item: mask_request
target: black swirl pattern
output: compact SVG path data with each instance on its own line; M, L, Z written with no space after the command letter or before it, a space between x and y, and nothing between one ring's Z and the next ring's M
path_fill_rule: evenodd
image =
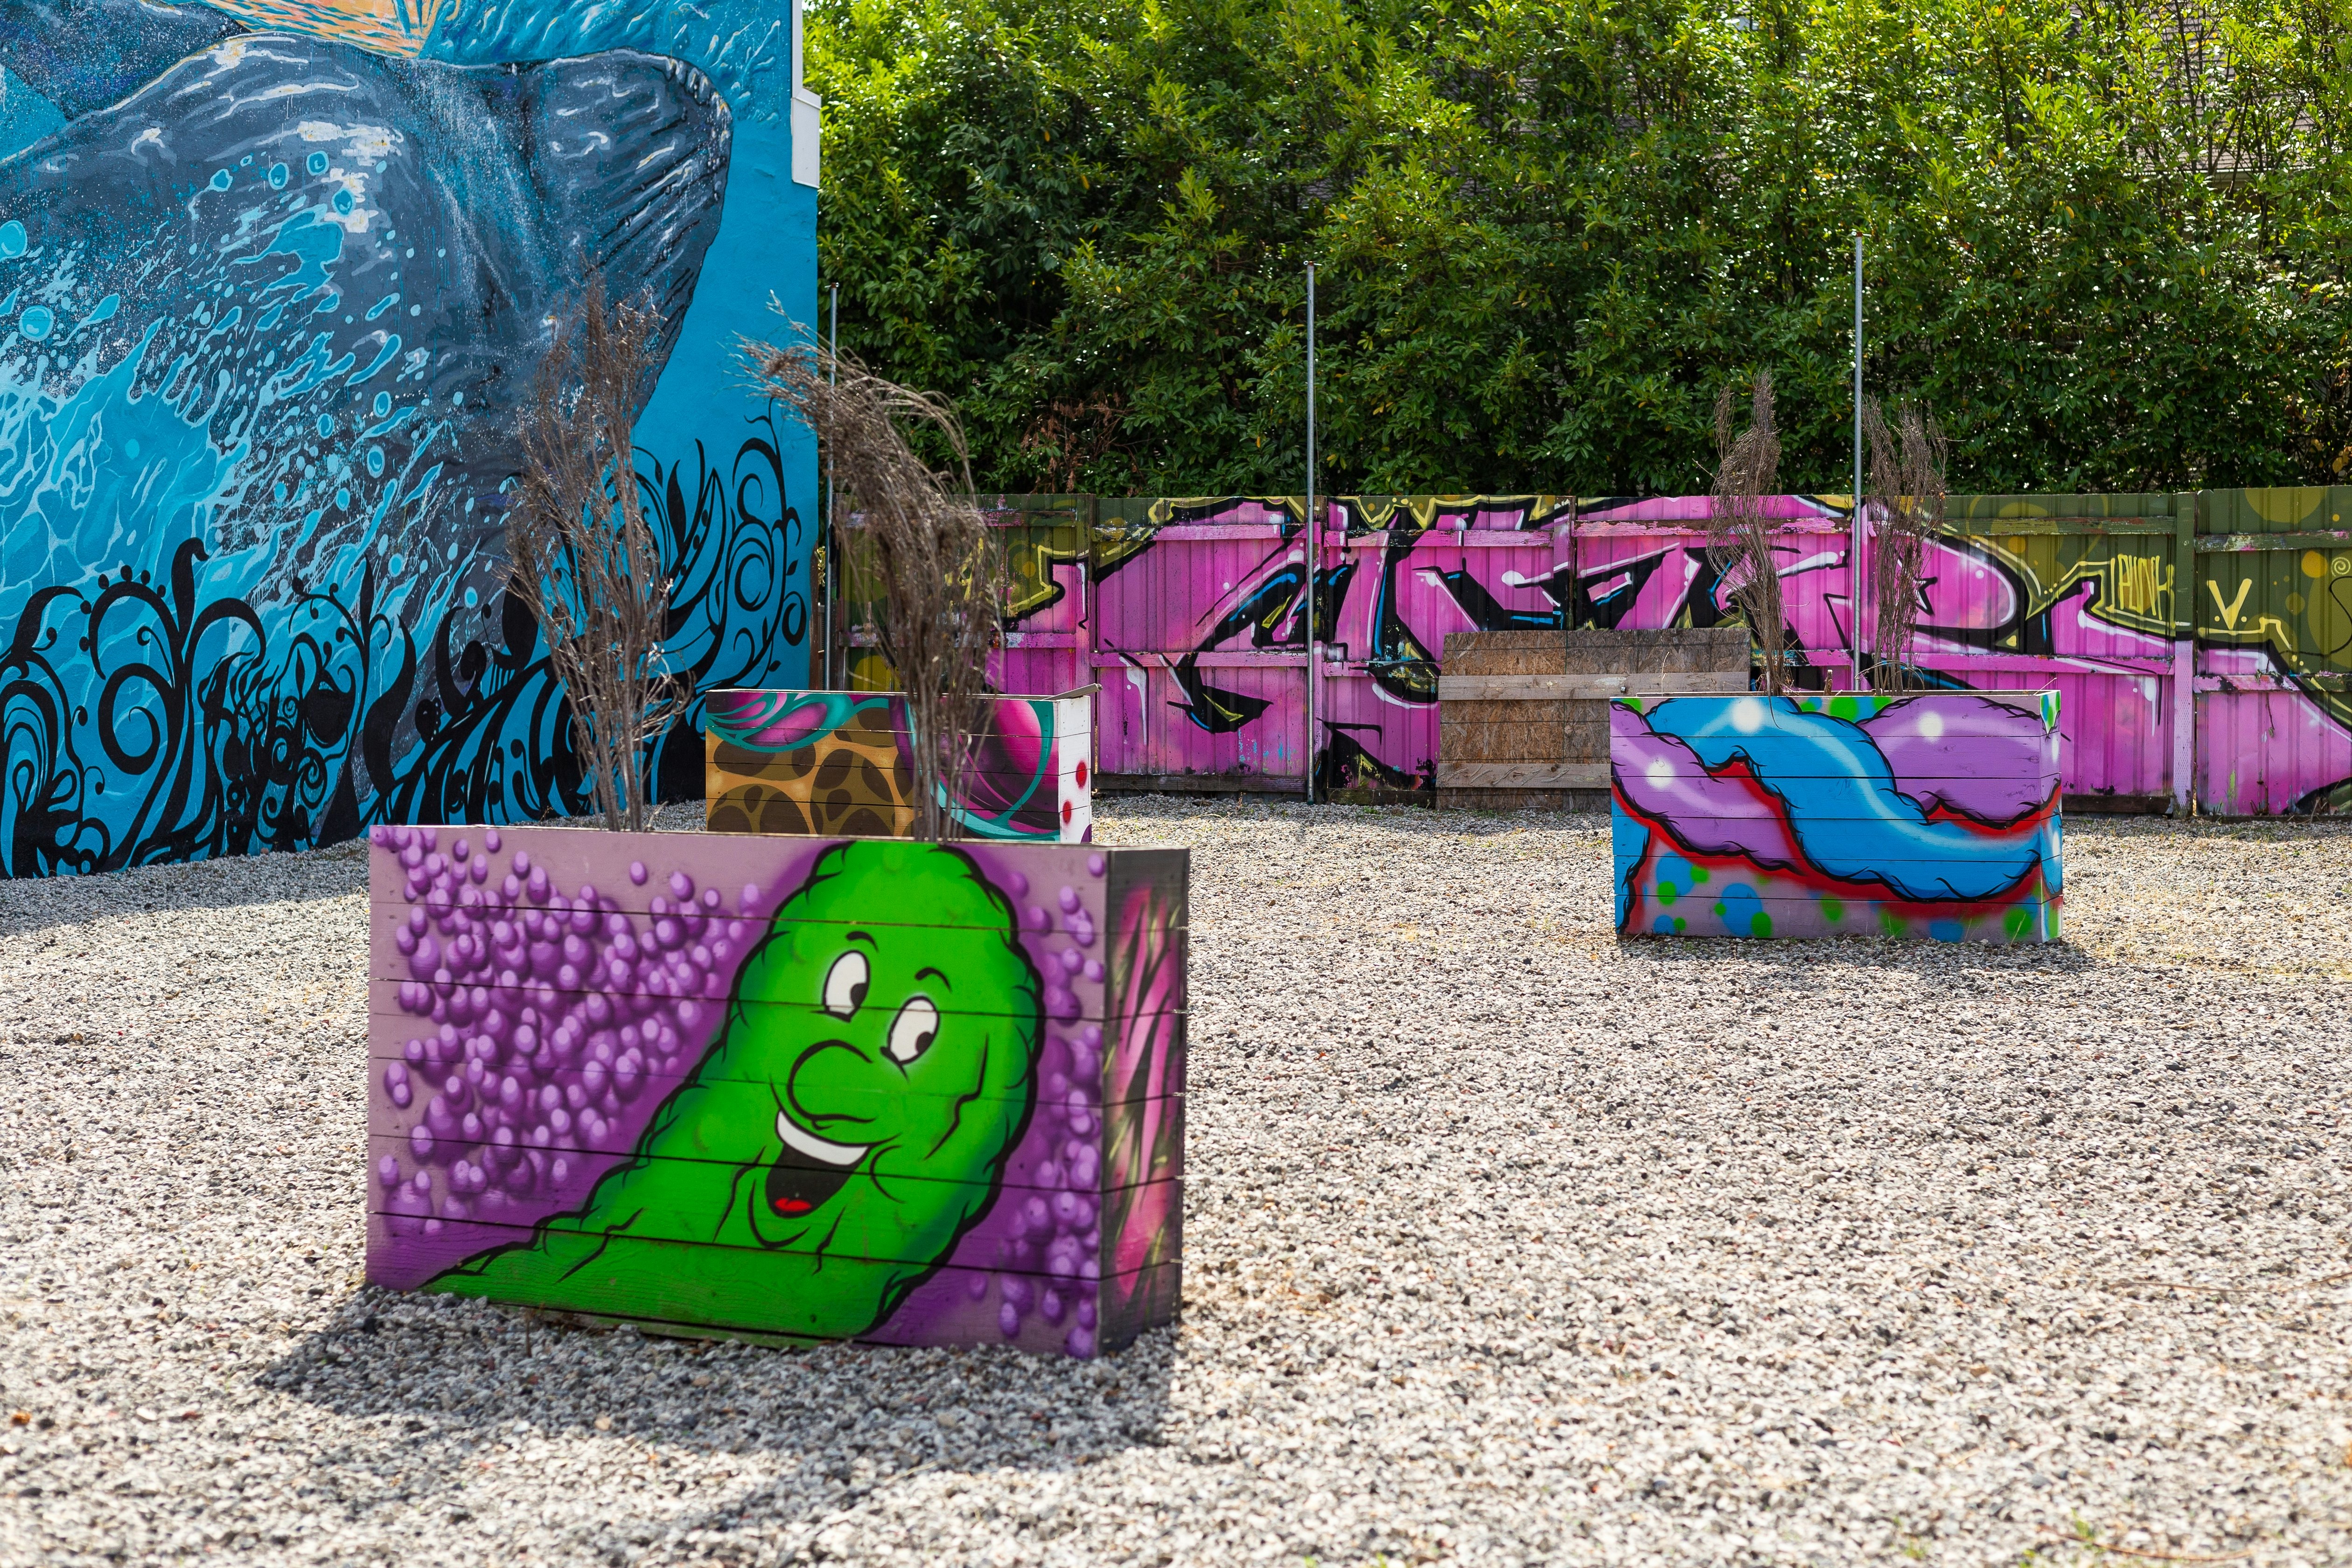
M270 603L206 594L204 544L181 544L163 584L142 572L101 573L90 586L45 588L26 601L0 661L0 852L6 875L85 873L223 854L303 849L350 839L375 822L521 821L587 810L590 797L572 743L570 708L528 610L509 593L427 619L398 605L380 561L364 566L353 583L292 589ZM757 417L722 470L698 441L690 460L667 466L641 451L637 484L674 578L668 643L672 664L695 689L776 683L807 635L806 530L784 485L783 436L772 410ZM654 748L657 789L668 796L700 794L699 697Z

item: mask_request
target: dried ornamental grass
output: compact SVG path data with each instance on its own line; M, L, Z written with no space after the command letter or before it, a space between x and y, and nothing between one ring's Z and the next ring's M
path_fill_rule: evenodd
M1736 436L1731 433L1735 398L1729 385L1720 393L1716 411L1718 468L1713 493L1706 555L1708 565L1750 628L1760 668L1762 691L1778 694L1785 686L1786 641L1781 587L1772 544L1774 520L1766 514L1765 498L1777 494L1780 443L1775 425L1772 386L1769 371L1758 371L1752 385L1750 427Z
M664 357L664 322L650 299L610 303L601 277L592 273L583 299L557 326L551 350L540 363L519 423L525 464L508 514L509 587L538 620L553 671L566 690L575 745L607 829L644 831L648 801L646 750L679 713L684 684L662 667L672 584L668 567L641 504L634 466L634 419L647 399Z
M1870 493L1866 499L1867 527L1875 529L1875 548L1871 569L1874 614L1869 635L1874 688L1885 694L1906 690L1913 674L1906 662L1920 608L1925 546L1944 514L1948 447L1940 427L1916 405L1898 408L1895 428L1889 428L1874 399L1864 405L1864 424L1871 453Z
M934 841L956 835L957 822L944 802L956 798L985 711L987 658L1001 640L1000 609L1005 586L1003 551L974 499L966 438L947 400L904 387L808 341L783 347L755 342L745 345L759 386L805 420L829 455L835 483L835 538L860 535L876 559L884 587L878 623L871 627L908 699L919 837ZM907 437L909 423L937 431L955 455L953 474L936 472L917 455Z

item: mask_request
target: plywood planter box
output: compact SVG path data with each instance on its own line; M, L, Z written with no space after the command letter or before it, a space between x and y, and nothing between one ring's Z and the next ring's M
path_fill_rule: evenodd
M915 821L911 727L903 694L741 688L712 691L705 699L707 825L712 831L904 837ZM1000 841L1085 842L1091 841L1092 688L1058 696L994 697L953 808L966 837Z
M2036 944L2059 939L2063 882L2057 693L1943 692L1889 697L1849 695L1620 699L1611 704L1611 753L1617 926L1621 936L1822 937L1845 936Z
M451 1291L689 1332L937 1345L993 1343L1089 1357L1171 1318L1178 1302L1183 1156L1187 852L1043 844L931 844L898 840L814 841L552 828L377 827L371 835L368 1279L388 1289Z
M1438 688L1441 711L1440 751L1435 773L1440 809L1597 809L1610 780L1608 700L1618 696L1746 692L1749 685L1750 642L1744 627L1629 631L1584 628L1447 633Z

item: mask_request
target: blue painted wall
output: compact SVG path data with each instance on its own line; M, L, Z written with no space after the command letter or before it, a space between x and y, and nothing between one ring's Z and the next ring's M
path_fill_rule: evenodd
M176 9L124 0L0 0L0 870L28 875L333 841L374 821L520 821L585 806L562 702L528 617L505 595L498 497L514 472L513 409L560 311L593 262L618 294L651 290L677 324L669 359L639 426L638 480L677 571L671 659L703 686L805 683L816 470L813 442L747 389L739 339L776 338L815 316L814 101L797 94L790 0L706 6L452 5L371 16L371 0L239 0ZM665 778L698 794L700 746L689 718L662 748Z

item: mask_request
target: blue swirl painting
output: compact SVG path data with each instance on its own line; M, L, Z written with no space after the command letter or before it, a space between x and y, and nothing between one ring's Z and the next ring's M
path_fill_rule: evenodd
M726 369L739 335L782 330L770 300L814 314L814 189L791 172L792 13L774 5L694 8L466 6L463 18L344 5L168 6L134 0L0 0L0 632L1 856L9 875L62 873L335 841L378 821L523 821L585 804L565 703L530 616L506 591L501 507L519 467L517 410L553 327L594 268L617 298L653 298L666 320L665 369L639 421L636 480L676 575L668 658L698 689L804 681L813 444ZM700 747L691 713L656 758L664 778L698 794Z
M1618 698L1611 706L1611 755L1617 925L1621 935L1814 937L1864 936L2017 943L2057 940L2063 887L2057 694L1945 692L1895 697L1816 695Z

